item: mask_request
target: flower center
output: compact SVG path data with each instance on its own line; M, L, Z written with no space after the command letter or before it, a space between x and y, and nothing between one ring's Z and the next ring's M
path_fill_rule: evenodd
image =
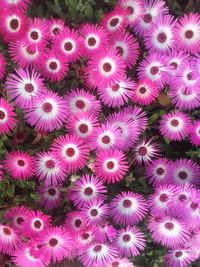
M16 19L12 19L10 22L10 26L12 30L17 30L18 26L19 28L19 23L18 19L14 18Z
M66 42L64 46L64 49L67 51L71 51L73 48L73 46L71 42Z
M198 209L199 207L198 203L193 203L195 202L191 203L190 207L194 210Z
M48 190L48 194L52 196L54 196L56 194L56 190L53 188L49 188Z
M178 65L176 62L172 62L170 65L174 67L174 69L177 69Z
M30 55L34 55L36 53L36 49L30 48L31 47L27 47L25 48L27 53Z
M97 42L95 38L94 37L90 37L88 40L88 45L90 46L94 46L96 43Z
M12 233L10 229L6 227L3 228L3 233L8 236L10 236Z
M166 194L161 194L159 198L161 202L167 202L168 199L168 195Z
M128 199L125 199L123 202L123 207L128 208L130 208L132 205L132 201Z
M27 83L27 85L26 83L24 88L26 92L30 93L34 91L34 87L31 83Z
M174 229L174 224L171 222L167 222L166 224L165 222L165 227L167 230L171 230Z
M84 193L85 195L90 196L93 194L93 189L91 187L87 187L86 189L85 187Z
M18 217L16 220L19 225L22 225L20 224L24 222L24 219L21 217Z
M97 253L101 251L103 247L101 246L103 245L96 245L97 246L94 246L93 250L95 250L93 251Z
M66 154L68 157L73 157L75 154L75 149L71 147L69 147L68 149L67 147Z
M140 86L139 91L141 94L145 94L147 90L146 89L145 87L141 87Z
M152 66L154 67L151 67L150 71L152 75L154 75L158 74L159 70L160 69L156 66Z
M141 156L143 156L147 155L147 148L145 147L140 147L138 150L138 154Z
M34 227L37 229L40 229L42 225L42 223L38 220L37 219L34 223Z
M194 32L191 30L187 30L185 33L185 37L188 39L190 39L194 36Z
M123 241L126 242L130 242L131 238L129 234L125 234L124 236L123 234Z
M18 166L22 167L26 165L25 164L24 160L20 159L17 161Z
M87 133L88 131L88 125L84 124L81 124L79 127L79 131L83 134Z
M60 29L57 27L55 27L52 31L54 35L56 35L60 33Z
M167 39L167 35L163 32L162 32L158 34L157 38L160 43L164 43Z
M49 113L52 111L53 107L51 103L46 102L46 103L43 104L42 108L44 112Z
M96 209L92 209L90 213L92 215L90 216L96 217L98 214L98 210Z
M193 80L192 73L193 72L191 72L187 74L187 79L189 80Z
M109 144L111 140L109 136L107 135L106 135L102 137L102 143L107 144Z
M107 62L108 63L104 63L103 66L103 70L106 72L110 72L112 69L112 65L111 64Z
M116 47L116 48L120 56L123 56L124 52L123 48L119 46Z
M163 175L165 171L164 170L162 167L158 167L160 168L157 168L156 173L159 175Z
M178 175L181 180L183 180L187 179L188 176L186 172L185 171L181 171L181 173L180 171Z
M80 109L83 109L85 106L85 104L83 100L77 100L76 103L76 107Z
M151 23L152 21L152 15L148 13L144 15L143 19L145 23Z
M173 119L171 120L171 124L173 127L177 127L179 125L179 121L177 119Z
M53 61L51 61L49 65L49 67L51 70L55 70L59 67L58 66L57 62Z
M181 251L177 251L175 254L175 257L179 258L180 257L181 257L183 253Z
M112 267L119 267L120 265L120 263L115 261L115 262L112 263Z
M109 161L107 164L107 168L111 170L112 169L116 166L115 165L113 161Z
M33 40L35 40L39 39L39 35L37 31L32 31L30 35Z
M115 92L119 91L120 87L119 84L115 83L117 84L112 85L111 89L112 89L113 92Z
M186 200L187 199L186 195L182 194L177 198L181 201Z
M119 19L118 18L114 18L110 21L110 25L113 27L117 26L118 22L119 24Z
M49 241L49 245L52 247L54 247L58 244L58 240L55 238L51 238Z
M83 233L81 236L83 240L87 240L88 239L90 235L87 233Z
M134 12L134 8L132 6L128 6L127 8L129 15L132 15Z
M46 161L46 167L49 169L51 169L55 168L55 162L51 159Z
M77 228L78 228L82 225L82 221L80 219L76 219L74 223Z
M6 115L5 112L4 113L1 109L0 111L0 120L3 120L4 119Z

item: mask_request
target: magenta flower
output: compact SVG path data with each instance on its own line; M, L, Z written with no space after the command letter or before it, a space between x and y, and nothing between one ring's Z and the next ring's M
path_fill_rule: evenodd
M65 224L64 225L66 229L70 229L70 232L74 232L76 233L81 231L82 228L83 230L86 226L85 220L85 216L84 216L83 212L79 211L73 211L69 213L68 212L65 220Z
M117 258L109 262L104 266L106 267L134 267L133 263L126 258Z
M39 200L40 206L44 208L44 210L50 210L55 209L61 206L63 199L63 195L60 191L60 187L59 186L55 187L56 186L50 187L42 186L38 186L37 189L37 191L39 195Z
M0 252L4 254L12 255L15 250L21 245L21 241L20 238L15 230L10 227L6 225L0 224Z
M114 226L105 221L102 222L102 223L98 225L97 229L95 231L94 236L95 234L95 239L97 242L104 243L110 242L114 240L114 237L115 239L117 235L117 231L114 227Z
M55 37L61 33L64 29L65 25L63 20L61 19L57 19L51 18L48 22L47 20L48 32L48 39L51 41L53 41Z
M4 10L15 9L25 10L29 7L28 6L31 2L31 0L13 0L15 1L11 0L4 0L1 2L1 6Z
M199 147L200 145L200 120L196 120L196 122L195 120L190 128L189 137L190 141L194 146Z
M6 100L2 98L0 98L0 134L6 134L12 131L16 124L16 118L15 120L16 113L15 115L14 110L10 103Z
M0 53L0 79L2 79L4 77L6 68L6 62L4 57L2 53Z
M196 260L196 257L193 255L193 251L191 249L183 248L178 248L169 250L168 252L165 256L164 258L166 266L169 267L186 267L190 265L190 264Z
M135 25L139 22L142 17L144 13L144 7L143 2L142 2L139 0L120 0L118 4L127 10L127 17L129 26L131 26L131 27ZM121 265L118 267L122 267ZM129 267L128 265L127 267Z

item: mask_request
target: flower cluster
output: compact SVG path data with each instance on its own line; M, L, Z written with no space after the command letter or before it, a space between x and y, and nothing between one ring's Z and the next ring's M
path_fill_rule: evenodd
M200 257L200 189L200 165L196 161L178 153L172 158L167 155L163 143L181 145L184 141L195 147L200 147L200 122L197 110L200 104L200 14L190 13L178 18L172 15L163 0L119 0L112 11L104 15L98 24L84 23L77 29L67 26L63 19L29 17L27 10L32 0L1 0L0 37L7 48L14 67L11 71L7 64L7 57L0 52L0 79L4 85L0 105L0 134L15 138L15 143L20 145L9 149L0 163L0 182L4 184L4 174L13 183L34 180L39 198L37 209L27 203L9 207L4 214L4 220L0 225L0 253L7 255L17 267L44 267L58 262L78 260L85 267L129 267L134 266L130 259L141 254L148 244L145 235L148 230L154 242L166 248L167 252L163 259L168 267L186 267ZM134 183L128 190L124 183L133 172L144 172L146 180L153 188L153 193L146 196L134 189ZM35 134L36 138L48 138L50 146L37 150L23 150L23 143L27 135L23 130L23 124ZM73 70L80 83L80 88L64 88L60 92L58 84L65 85ZM152 106L157 104L164 108L156 126L149 119ZM56 220L53 213L57 208L62 210L62 219ZM145 53L141 54L141 43L144 47ZM163 97L169 102L162 105ZM67 208L63 209L63 203L67 203ZM22 141L17 139L22 135ZM145 228L145 234L141 231Z

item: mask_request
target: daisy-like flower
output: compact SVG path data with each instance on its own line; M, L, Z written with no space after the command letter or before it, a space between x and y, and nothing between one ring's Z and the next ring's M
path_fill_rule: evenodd
M64 98L66 105L67 110L70 115L76 115L80 116L82 113L86 113L87 112L89 114L98 115L100 112L101 107L99 99L98 101L95 96L87 91L83 89L75 89L68 93Z
M119 140L118 136L120 133L120 131L114 126L112 124L106 123L107 124L103 124L95 129L94 130L90 137L88 141L89 141L88 145L91 150L96 150L100 151L105 150L116 148L118 144Z
M104 200L96 199L92 199L81 208L82 213L84 217L84 221L89 225L98 225L98 224L103 222L108 216L108 205L104 203Z
M6 100L2 98L0 98L0 134L6 134L10 132L15 126L16 124L16 118L15 120L16 113L15 115L14 110L10 103Z
M179 111L172 111L172 112L162 115L160 123L160 133L166 138L167 138L172 141L179 141L184 140L187 136L188 138L191 122L190 118L184 113Z
M41 56L41 52L39 52L38 48L32 48L28 47L24 41L17 41L15 42L10 42L9 45L9 51L12 61L16 64L22 68L26 68L36 66L36 62L40 60L39 59Z
M74 204L77 208L80 208L85 206L85 204L86 204L92 200L98 199L99 200L104 200L105 198L106 189L102 182L98 180L94 175L90 176L86 174L87 175L84 175L74 183L74 184L70 189L69 194L69 198Z
M97 155L95 161L95 168L94 166L96 176L104 182L107 183L115 183L121 181L125 176L128 170L128 161L127 161L123 152L116 150L108 150L97 153Z
M143 3L144 7L144 11L141 18L140 19L136 25L134 25L134 31L140 36L145 36L147 32L152 26L158 16L163 16L167 14L168 13L168 9L166 6L166 5L165 1L161 0L155 0L151 1L147 0L144 0Z
M2 254L6 254L11 255L21 244L21 242L20 238L15 230L10 227L6 225L0 224L0 251Z
M35 174L38 178L40 182L43 181L44 181L45 186L55 186L64 181L65 177L65 173L62 169L61 165L57 159L52 153L53 152L39 152L35 157Z
M127 226L126 229L122 229L118 230L118 234L116 238L113 243L114 247L116 247L118 252L119 252L119 256L124 257L131 257L140 255L141 252L139 251L144 250L145 244L145 237L143 233L136 227L135 226L133 227Z
M5 42L7 43L11 41L16 41L21 39L25 33L27 25L26 19L23 12L16 8L12 9L7 9L1 12L0 21L0 26L1 24L0 30L0 34Z
M53 130L61 128L63 124L66 119L67 113L65 101L56 93L51 91L47 91L46 93L41 96L38 96L30 108L26 110L25 114L25 118L28 123L32 126L35 126L38 131L45 132L52 132Z
M33 69L30 73L28 69L24 70L20 68L15 70L15 74L9 74L7 77L6 83L6 87L5 87L10 98L15 101L16 105L22 109L26 108L30 108L33 102L36 98L38 96L39 96L46 91L46 87L45 87L43 79L40 76L34 69Z
M190 240L187 244L187 248L192 251L192 253L196 259L198 259L200 254L200 231L198 227L194 232L194 233Z
M75 62L80 57L82 49L82 40L79 36L77 31L76 30L65 27L63 31L53 39L53 44L52 49L56 50L57 51L61 54L61 57L64 57L64 61L67 62Z
M155 21L147 32L148 33L144 36L144 40L146 48L151 52L160 52L164 53L171 50L174 46L174 28L175 22L173 16L169 15L165 15L165 16L162 15L157 17Z
M129 192L121 192L120 194L113 198L110 204L110 215L113 220L116 224L125 225L123 226L130 225L134 225L139 222L146 216L148 210L147 209L147 204L143 196L137 193Z
M134 267L133 263L126 258L117 258L113 260L108 263L107 263L105 267Z
M92 134L94 131L98 126L99 125L97 116L95 116L89 113L85 112L81 113L83 114L78 114L70 117L68 121L67 122L66 127L69 131L69 133L76 135L84 140L88 140L88 139Z
M200 120L196 120L196 122L195 120L190 128L189 137L190 141L194 146L199 147L200 145Z
M200 15L198 14L190 13L192 14L184 14L184 16L180 18L175 27L175 46L179 49L192 54L195 54L200 52Z
M28 47L32 48L36 48L36 47L40 50L44 48L47 42L48 33L47 29L47 24L45 19L37 18L36 16L36 18L28 20L28 28L24 37L23 36L23 41L25 42Z
M87 86L94 88L102 86L107 86L116 81L118 81L124 78L125 76L125 65L121 58L116 49L114 49L108 48L104 50L99 52L100 53L95 54L95 56L91 57L88 63L88 67L86 69L85 78Z
M109 107L118 107L122 106L126 103L127 103L129 99L133 96L133 90L135 87L135 82L128 78L127 78L120 80L110 84L111 85L106 86L98 87L98 92L103 104L107 105Z
M155 83L145 79L143 80L142 80L137 83L135 89L134 87L132 98L133 102L138 104L147 106L153 103L157 98L159 94L159 90Z
M134 149L135 153L133 160L133 162L139 165L140 167L143 163L145 164L152 161L153 159L159 157L160 153L160 147L157 143L153 142L153 138L152 137L149 141L145 140L145 139L141 141L140 142Z
M142 1L138 0L120 0L118 4L127 10L127 14L128 24L131 26L133 26L137 24L143 15L144 11L144 6ZM121 267L120 265L119 267Z
M38 210L36 211L29 211L28 218L22 223L23 229L23 234L24 234L28 237L32 237L36 236L41 233L47 228L51 225L51 218L50 216L45 214Z
M67 173L72 173L84 168L89 156L89 150L88 148L80 138L74 135L62 135L55 139L53 144L52 145L51 150L56 158L61 162L61 166L64 168L62 169L67 171Z
M118 255L117 250L110 245L108 244L97 243L91 245L86 249L85 249L80 257L80 260L84 267L93 266L105 267L106 264L110 261L114 260Z
M7 210L6 211L4 215L5 218L8 222L13 228L22 233L23 231L23 223L28 220L29 214L30 214L30 210L27 207L23 206L15 206L17 207L12 207Z
M183 207L184 210L185 208L185 204L190 202L192 198L199 198L199 192L192 184L188 183L183 183L179 185L176 185L176 191L174 196L169 203L169 204L174 210L175 206L181 207L180 206L181 203Z
M167 56L164 55L159 53L152 53L149 55L144 59L142 61L139 65L138 68L138 78L141 80L145 79L149 80L154 83L159 88L157 89L162 89L164 86L168 81L167 62Z
M41 207L45 208L43 209L51 210L59 207L60 206L61 206L63 198L63 194L60 192L60 188L59 186L55 187L55 186L50 187L42 186L38 186L37 189L38 194L40 199L39 200Z
M96 230L96 228L97 227L89 225L91 226L81 229L79 233L78 231L77 234L72 238L76 239L76 244L77 248L75 248L75 253L76 257L82 254L82 251L89 247L94 241L94 234Z
M124 31L121 31L121 32L113 34L110 39L110 44L113 48L117 50L119 55L120 55L125 64L127 68L131 69L133 65L134 66L138 58L139 54L139 45L137 41L132 34L129 33Z
M31 2L31 0L4 0L1 2L1 6L4 10L15 9L26 10L28 6Z
M189 183L199 185L200 183L199 177L200 175L200 166L196 163L191 160L180 158L182 159L177 159L175 162L170 164L169 169L169 181L173 184L180 184Z
M169 214L170 207L169 205L170 201L172 201L176 193L176 186L169 184L171 185L168 185L158 186L155 190L154 194L151 195L148 200L148 204L150 211L151 215L154 216L161 217Z
M67 213L66 220L65 218L65 223L64 225L66 229L70 229L71 232L80 232L81 230L82 229L86 227L85 218L85 217L81 211L72 211L74 212Z
M32 244L26 244L21 245L20 248L16 249L13 254L12 257L12 261L16 266L25 267L29 266L30 267L43 267L48 266L49 262L50 263L39 251L38 255L32 253L33 247L32 249Z
M127 18L128 12L125 7L119 7L117 4L113 11L110 12L104 15L103 19L101 20L101 24L110 34L112 33L119 32L125 29L128 24L128 20Z
M44 230L35 240L37 244L41 245L41 253L47 261L52 261L52 263L55 263L62 260L66 257L69 257L71 248L73 245L73 243L69 235L69 234L64 228L60 227L49 227Z
M108 34L105 29L97 24L93 24L85 23L80 29L80 34L83 38L84 39L83 44L83 48L82 46L83 52L84 57L85 55L89 57L95 54L100 51L100 50L105 49L108 44L109 37Z
M100 224L99 224L94 234L95 234L95 238L96 242L105 243L113 241L117 234L117 232L113 225L109 224L107 223L109 222L104 221Z
M2 53L0 53L0 78L1 80L4 76L5 75L6 63L5 59Z
M169 178L169 169L170 163L168 159L164 158L159 158L148 163L145 167L145 172L146 176L149 180L150 184L154 187L157 187L158 185L162 185L170 183L169 182L168 176Z
M48 39L52 41L53 41L56 36L60 34L61 34L65 27L64 21L61 19L57 19L51 18L48 22L47 20L48 30Z
M26 153L21 151L12 151L6 154L6 158L4 162L4 167L8 172L12 178L12 179L17 180L26 180L31 178L33 174L34 168L34 162L33 158Z
M172 249L168 251L164 258L164 261L166 265L166 267L172 267L170 266L177 267L186 267L190 265L190 264L196 260L196 258L194 255L193 251L190 249L179 247L181 248Z
M162 245L169 248L174 248L180 245L182 245L189 240L191 236L190 232L187 227L180 219L172 217L163 217L161 218L152 218L150 219L148 227L151 233L151 235L154 241L161 244Z
M44 78L52 83L59 82L64 79L68 71L68 66L65 59L63 57L59 52L53 49L52 49L41 53L39 60L37 60L37 66Z

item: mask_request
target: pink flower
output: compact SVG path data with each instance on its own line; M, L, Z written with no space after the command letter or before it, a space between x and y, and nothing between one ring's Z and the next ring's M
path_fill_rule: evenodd
M10 103L6 100L2 98L0 98L0 134L6 134L12 131L16 124L16 118L15 120L16 113L15 115L14 110Z

